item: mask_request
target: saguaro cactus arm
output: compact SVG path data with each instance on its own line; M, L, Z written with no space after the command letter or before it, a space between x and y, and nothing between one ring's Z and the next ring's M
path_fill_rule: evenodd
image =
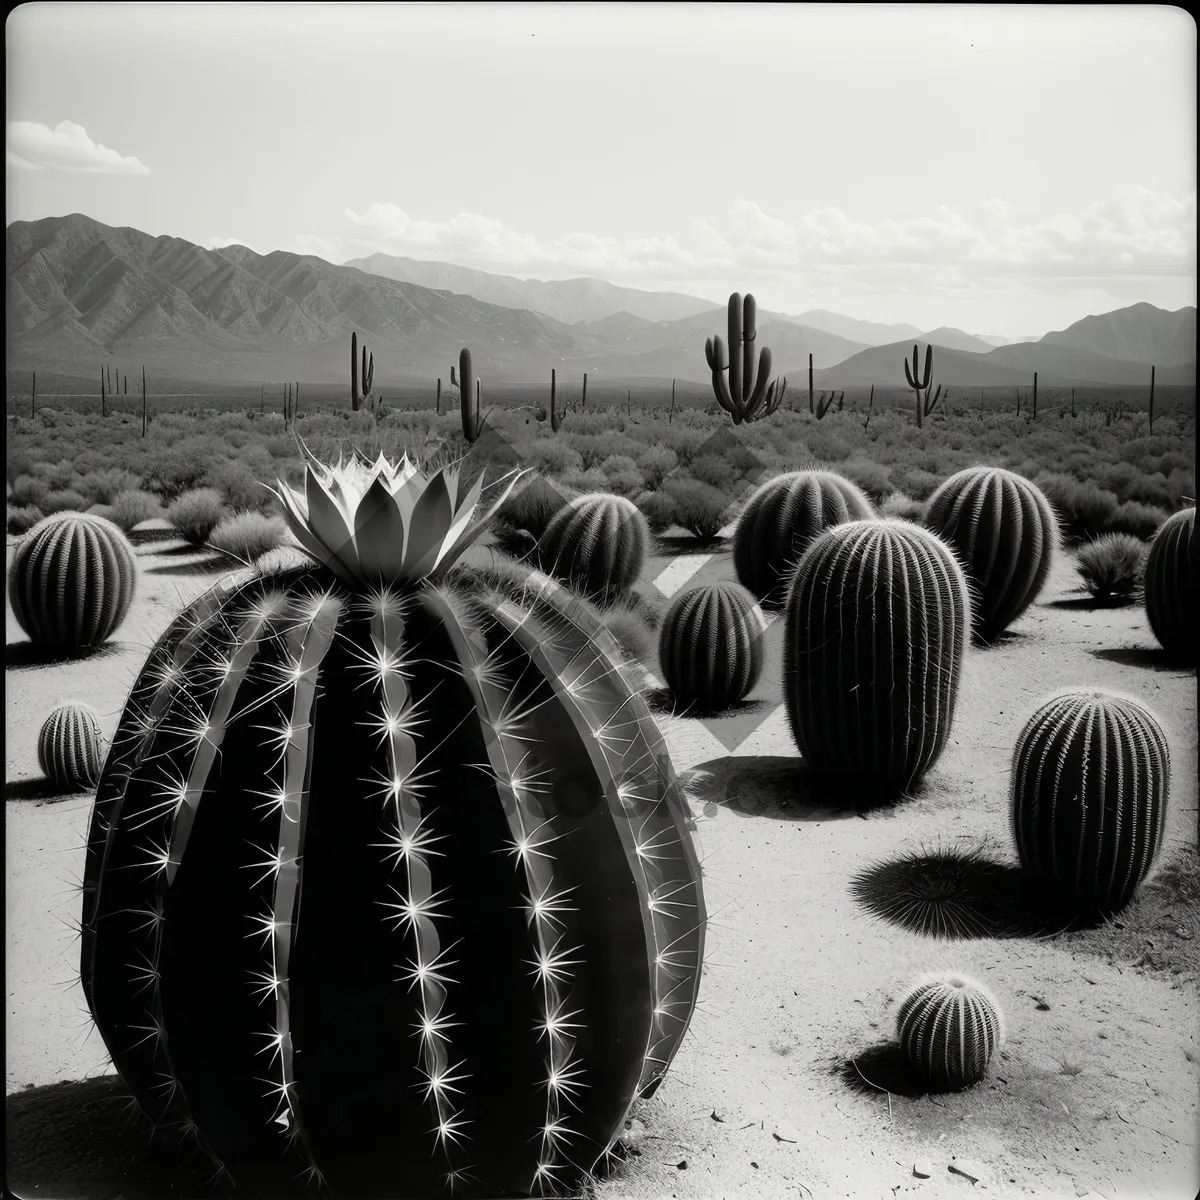
M760 349L758 375L754 375L753 356L755 337L756 302L751 294L744 299L737 292L730 296L728 308L728 362L724 343L719 336L706 339L706 359L713 374L713 387L718 403L733 416L735 425L751 418L762 408L766 400L772 361L770 350L765 347Z

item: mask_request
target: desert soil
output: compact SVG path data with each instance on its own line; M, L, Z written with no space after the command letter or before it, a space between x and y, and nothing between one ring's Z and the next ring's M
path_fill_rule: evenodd
M713 722L663 718L676 768L704 767L711 775L699 829L710 921L703 989L690 1034L662 1088L638 1107L627 1137L628 1157L596 1189L603 1198L947 1197L986 1192L992 1196L1192 1198L1200 1182L1198 994L1200 930L1196 901L1197 721L1195 674L1164 663L1139 607L1091 610L1078 603L1072 562L1064 556L1039 602L1000 645L970 653L950 745L920 793L892 811L861 817L806 793L780 698L780 623L767 630L767 668L748 705ZM113 1079L62 1085L109 1072L103 1046L90 1026L77 975L78 893L90 796L50 797L39 783L35 732L54 702L84 696L100 710L111 737L127 690L152 643L183 605L219 576L176 545L140 547L141 580L131 613L104 654L52 667L34 662L8 609L6 792L8 1005L6 1080L10 1186L20 1194L86 1200L168 1194L142 1183L123 1135L89 1126L118 1088ZM998 864L1015 864L1007 829L1008 767L1014 739L1041 695L1066 686L1102 687L1134 695L1154 709L1171 738L1173 783L1165 842L1155 875L1116 925L1085 934L935 941L871 916L849 890L855 874L912 850L983 846ZM985 983L1002 1005L1007 1037L984 1082L965 1093L907 1096L887 1056L897 998L914 974L941 967L964 971ZM714 554L652 560L642 578L669 593L686 584L734 576L727 547Z

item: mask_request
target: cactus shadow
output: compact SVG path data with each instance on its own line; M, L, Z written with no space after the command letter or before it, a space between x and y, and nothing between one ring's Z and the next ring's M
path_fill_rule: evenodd
M862 815L858 809L845 805L845 790L816 779L801 759L781 756L730 756L701 763L697 769L706 773L707 779L698 789L698 798L704 805L717 804L741 816L790 821L826 821Z
M1005 629L994 635L989 640L981 637L972 637L972 647L977 650L984 650L1002 647L1006 645L1019 644L1033 639L1034 635L1028 632L1017 630Z
M5 780L4 797L5 801L52 800L65 799L87 794L87 789L65 790L59 785L44 777L16 780Z
M779 706L778 702L768 699L745 699L715 710L689 709L678 704L670 688L663 686L648 690L644 695L648 705L656 714L684 719L707 720L730 717L739 717L768 712Z
M1117 597L1104 600L1090 596L1076 596L1068 598L1043 602L1045 607L1063 610L1076 611L1103 611L1130 607L1138 603L1137 598Z
M945 1094L959 1090L950 1085L934 1083L910 1062L895 1041L872 1045L853 1057L836 1063L833 1072L850 1090L862 1095L877 1096L882 1092L915 1100L928 1095Z
M126 644L122 642L107 641L81 654L69 654L57 648L47 647L28 640L6 644L5 669L15 671L87 661L98 661L120 654Z
M223 554L213 553L202 559L190 559L186 561L165 564L160 566L146 568L144 573L148 575L197 575L238 569L238 565ZM196 554L194 548L188 547L188 554Z
M1187 671L1193 669L1195 664L1178 655L1173 655L1160 648L1124 647L1094 649L1089 651L1093 656L1105 661L1167 672Z
M1019 866L998 862L981 847L938 847L917 849L867 867L849 880L850 895L874 918L915 934L943 941L982 939L1047 939L1072 930L1094 927L1102 918L1069 910Z
M730 550L729 539L718 534L711 538L703 538L684 533L682 534L663 534L655 535L653 540L655 548L656 556L667 556L671 557L696 555L703 553L712 554Z

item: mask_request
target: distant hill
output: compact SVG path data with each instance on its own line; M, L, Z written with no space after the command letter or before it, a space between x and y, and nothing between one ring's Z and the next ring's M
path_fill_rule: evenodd
M993 347L1023 342L1034 341L1038 341L1041 335L1028 335L1017 337L1005 337L994 335L975 335L982 341Z
M597 279L579 278L562 281L523 279L447 264L378 253L343 264L378 276L463 295L501 306L529 309L568 324L596 321L622 312L654 322L667 322L705 312L716 311L720 306L696 297L666 292L649 292L614 285Z
M785 316L783 319L811 328L830 333L867 346L887 345L906 338L919 338L922 332L915 326L904 324L882 324L860 320L823 310L811 310L797 316Z
M1084 317L1064 330L1047 333L1040 339L1041 343L1096 353L1133 362L1157 364L1158 368L1196 361L1196 308L1192 305L1171 312L1143 302L1109 313Z
M916 339L932 343L936 347L957 350L970 353L986 353L994 347L982 339L951 327L940 327L922 334Z
M933 382L952 386L971 387L1029 385L1036 370L1042 385L1149 385L1150 364L1125 362L1098 354L1036 342L1014 344L996 348L984 354L934 347ZM908 340L881 347L872 347L828 369L814 373L814 384L825 387L904 386L904 362L911 357L913 343ZM1156 380L1163 384L1192 384L1195 380L1195 363L1158 369ZM918 339L920 362L924 362L926 343Z

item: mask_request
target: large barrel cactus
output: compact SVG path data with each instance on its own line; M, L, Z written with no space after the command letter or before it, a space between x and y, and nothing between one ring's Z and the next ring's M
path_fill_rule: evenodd
M992 1056L1004 1037L1000 1008L988 990L979 982L955 972L931 974L917 979L901 1000L897 1012L897 1037L903 1053L932 1090L959 1090L983 1080Z
M365 1187L372 1194L540 1194L573 1187L609 1152L635 1099L653 1089L668 1068L690 1021L701 969L706 914L688 804L647 706L626 683L617 649L591 606L545 576L514 564L478 571L454 561L485 524L474 517L483 481L461 494L454 467L433 475L382 460L327 468L310 461L303 495L279 488L288 524L315 564L233 579L188 607L154 647L126 703L94 804L85 868L81 970L86 999L115 1064L146 1116L184 1132L232 1175L274 1162L341 1193Z
M638 579L649 552L650 536L646 518L628 498L606 493L590 493L575 498L559 510L548 523L538 543L538 564L543 571L591 599L606 602L627 592Z
M104 746L97 715L92 707L84 703L71 702L55 707L39 730L37 751L39 765L47 779L62 792L87 791L98 783L104 759Z
M17 621L35 645L48 652L72 658L86 654L104 643L124 620L135 592L136 570L132 548L118 527L106 518L74 511L50 515L32 527L16 548L8 576L10 603Z
M867 496L854 483L830 471L807 469L784 474L766 482L750 496L737 523L733 540L733 560L738 579L766 608L781 608L786 601L788 583L801 555L813 539L829 527L851 521L870 519L874 514Z
M956 473L940 485L928 502L924 525L956 550L974 589L973 634L979 642L990 643L1033 603L1048 578L1058 540L1057 519L1047 499L1035 485L1017 474L1000 468L972 467Z
M665 681L681 711L701 713L716 713L743 699L753 689L762 673L764 620L760 609L746 590L733 583L724 582L687 589L676 596L663 619L659 636L659 662Z
M828 529L809 546L795 572L785 610L783 679L785 701L796 746L815 774L837 782L850 803L871 804L895 799L919 781L941 754L949 736L970 629L971 611L967 581L952 552L933 534L906 521L855 521Z
M1170 778L1170 759L1167 739L1157 719L1143 705L1131 699L1100 691L1078 690L1051 697L1031 715L1018 737L1013 758L1010 795L1012 831L1019 859L1030 878L1065 909L1085 917L1111 914L1125 907L1150 870L1162 843Z
M1200 609L1200 586L1197 581L1197 564L1200 560L1195 544L1195 507L1181 510L1166 520L1156 533L1147 556L1144 575L1144 594L1146 613L1151 629L1164 649L1184 662L1195 663L1197 658L1197 613Z

